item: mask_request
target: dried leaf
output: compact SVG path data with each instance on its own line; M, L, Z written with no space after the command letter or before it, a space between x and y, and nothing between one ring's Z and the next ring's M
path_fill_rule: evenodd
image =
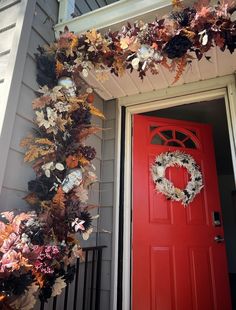
M96 43L96 42L101 40L101 34L99 32L98 33L96 29L92 29L88 31L85 33L85 37L86 36L88 40L85 41L89 43L91 42L92 43Z
M37 204L39 200L38 199L38 198L35 193L31 193L29 194L23 198L28 204L33 205Z
M67 284L66 285L65 279L62 278L64 277L57 277L52 289L52 293L51 296L54 297L61 294L63 289L64 288L65 288Z
M80 202L85 203L88 201L88 190L82 187L84 186L81 185L77 187L76 187L74 191L75 193L75 195L78 199L79 197Z
M225 44L225 40L218 32L214 37L214 39L216 46L221 47L219 48L224 48Z
M65 207L65 195L63 191L61 185L58 189L56 194L53 199L53 204L54 204L61 208L62 209L66 208Z
M34 110L36 109L40 109L45 107L46 105L50 103L51 97L48 95L43 96L39 97L34 100L33 99L32 106Z
M96 108L92 105L91 107L90 105L90 111L92 115L97 116L103 119L105 119L105 117L103 113L98 109Z
M81 156L79 156L78 159L81 166L85 166L89 164L89 162L85 157Z
M54 146L54 143L53 142L46 138L36 138L35 141L36 144L42 144L52 146Z
M181 0L172 0L172 6L175 8L179 8L183 7L182 2Z
M172 66L169 64L168 63L167 57L163 57L162 62L161 60L161 65L166 68L166 69L171 70Z
M30 162L38 158L39 156L40 158L40 152L42 150L34 145L32 146L30 146L29 150L25 153L24 160L24 162Z
M2 302L6 300L7 298L5 294L1 293L0 294L0 302ZM10 309L12 309L11 307Z
M29 136L21 140L20 145L20 147L25 148L29 146L32 142L34 139L32 135L29 135Z
M90 236L93 231L93 228L89 228L89 229L82 233L82 236L84 240L88 240Z
M126 36L127 37L122 37L120 40L120 45L121 49L126 49L130 46L129 45L131 42L132 41L130 37Z
M63 117L58 117L56 120L56 124L60 131L64 132L66 130L65 126L70 124L71 123L71 119L70 118L66 119L61 118Z
M85 128L80 131L77 135L76 138L79 140L77 141L81 141L87 138L89 135L94 134L102 130L102 128L98 127L88 127L90 128Z
M196 34L195 33L194 31L186 30L188 29L184 29L180 32L182 33L191 40L192 39L194 38Z
M33 140L31 140L31 142L29 146L28 145L28 149L25 154L24 161L26 162L30 162L40 157L45 156L49 154L54 153L56 148L55 144L48 139L46 138L36 138Z
M33 161L38 158L49 154L52 153L54 153L55 150L54 147L50 147L44 148L43 146L41 147L35 146L37 145L31 145L28 150L25 154L24 158L24 162L29 162Z
M57 77L60 76L63 71L64 67L62 63L61 62L57 60L56 63L56 75Z
M180 78L185 70L186 64L187 66L186 56L183 57L177 61L176 72L174 80L172 84L176 83Z
M41 288L44 286L44 282L45 280L43 274L38 272L35 272L34 275L35 277L37 282Z

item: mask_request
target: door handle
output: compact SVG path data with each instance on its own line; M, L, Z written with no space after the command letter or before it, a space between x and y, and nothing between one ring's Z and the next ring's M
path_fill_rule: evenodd
M224 238L222 236L218 235L214 237L215 242L219 243L223 243L224 242Z

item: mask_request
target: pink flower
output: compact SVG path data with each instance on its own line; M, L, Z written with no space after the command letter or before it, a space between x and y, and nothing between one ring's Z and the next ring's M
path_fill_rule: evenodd
M1 252L3 253L7 253L10 249L11 247L18 242L19 242L20 236L16 235L18 234L12 233L7 237L9 238L5 239L0 249Z
M55 260L58 260L60 255L59 254L60 252L58 247L56 246L46 245L48 246L44 246L36 250L40 250L38 253L37 258L34 264L35 269L40 272L44 274L49 274L54 272L53 264L55 263Z
M20 268L21 254L16 252L15 250L9 250L9 251L5 253L2 257L0 264L1 267L0 270L2 272L6 271L6 269L16 270Z

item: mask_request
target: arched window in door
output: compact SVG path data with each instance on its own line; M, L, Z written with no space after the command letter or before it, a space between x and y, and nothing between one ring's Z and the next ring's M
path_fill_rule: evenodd
M151 136L150 143L156 145L170 146L184 148L196 149L200 149L200 143L198 138L197 137L196 132L183 128L179 127L165 126L161 126L159 127L150 127L151 132Z

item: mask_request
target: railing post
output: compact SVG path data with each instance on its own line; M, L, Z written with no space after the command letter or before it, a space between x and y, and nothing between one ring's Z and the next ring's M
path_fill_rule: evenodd
M74 291L74 297L73 306L73 310L76 310L77 308L77 301L78 287L79 273L80 263L80 259L77 259L76 268L75 286Z
M44 310L44 302L42 300L40 303L40 310Z
M56 310L57 308L57 297L56 295L53 299L53 310Z
M84 268L84 272L81 273L81 262L79 258L77 259L75 269L74 289L74 293L72 301L72 306L69 302L69 282L66 287L64 295L64 300L63 305L61 305L56 295L53 300L52 310L56 310L63 307L64 310L68 310L68 304L70 304L69 309L78 310L77 304L78 298L78 293L79 287L83 286L83 290L82 301L79 302L83 310L87 309L94 310L100 310L101 279L102 263L102 254L103 250L107 246L96 246L92 247L87 247L83 249L85 253ZM40 310L44 310L45 306L45 302L41 301L40 306ZM91 290L90 295L87 291L87 288L89 288L89 283L91 286ZM91 269L91 279L89 275ZM80 276L83 274L83 277ZM90 262L90 258L92 259Z
M95 308L96 310L100 310L100 298L101 280L101 274L102 256L102 248L98 248L97 251L97 266L96 283L96 289L95 304Z
M85 259L84 273L84 277L83 292L83 297L82 310L85 310L86 302L86 298L87 282L87 276L88 260L88 256L89 252L90 251L86 250Z
M58 19L58 23L61 23L72 18L71 15L74 11L75 5L75 0L58 0L59 4L59 10Z
M92 251L92 263L91 278L91 286L90 301L90 310L93 310L93 295L94 291L93 293L94 287L94 277L95 261L95 254L96 252L94 248Z

